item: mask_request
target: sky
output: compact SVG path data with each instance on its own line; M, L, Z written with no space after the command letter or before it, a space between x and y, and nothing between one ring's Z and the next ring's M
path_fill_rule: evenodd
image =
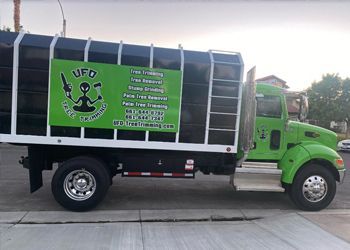
M273 74L286 81L292 90L303 90L310 86L313 82L321 80L323 74L335 73L344 78L350 77L350 1L291 1L223 0L219 1L203 0L154 0L150 1L144 0L61 0L67 22L67 37L86 39L90 37L94 40L111 41L145 45L153 44L160 47L177 48L180 43L184 49L206 51L210 49L215 49L241 52L245 65L245 71L256 65L258 78ZM21 23L25 29L34 34L54 35L62 30L62 16L57 0L22 0L21 9ZM10 26L13 30L13 2L9 0L0 0L0 26Z

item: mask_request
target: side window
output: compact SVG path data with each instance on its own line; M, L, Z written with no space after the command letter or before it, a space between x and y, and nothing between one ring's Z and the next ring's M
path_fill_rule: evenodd
M257 97L257 106L256 115L260 117L280 118L282 113L281 100L279 96L266 96L262 97Z

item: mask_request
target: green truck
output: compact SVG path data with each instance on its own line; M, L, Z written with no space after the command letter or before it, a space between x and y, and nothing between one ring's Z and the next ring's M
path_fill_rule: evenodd
M117 174L127 177L179 178L195 178L196 173L227 175L230 183L236 191L287 192L298 208L305 210L319 210L328 206L335 196L337 182L342 182L345 174L344 162L336 151L336 134L328 130L300 122L305 119L308 109L307 97L301 94L297 98L299 109L299 122L289 119L286 101L289 94L286 90L269 85L255 84L255 67L247 73L247 79L243 81L244 64L240 53L211 50L204 52L185 50L180 46L176 49L119 43L46 36L22 33L0 32L0 142L21 145L28 148L28 154L19 161L29 170L30 189L33 193L43 185L42 171L56 169L51 184L53 196L66 210L85 211L93 208L101 202Z

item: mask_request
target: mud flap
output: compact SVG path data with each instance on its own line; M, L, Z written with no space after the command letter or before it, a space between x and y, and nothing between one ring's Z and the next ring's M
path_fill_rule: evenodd
M31 193L35 192L43 186L42 173L42 171L51 165L53 164L48 162L47 152L44 147L40 146L28 146L28 157L27 157L22 160L23 167L29 169L30 191Z

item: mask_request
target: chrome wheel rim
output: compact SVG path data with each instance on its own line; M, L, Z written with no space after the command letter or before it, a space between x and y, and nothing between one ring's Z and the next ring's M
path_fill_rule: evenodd
M96 187L96 181L93 175L89 172L84 169L79 169L81 170L76 170L69 173L66 177L63 184L64 188L64 190L67 196L76 201L83 201L88 199L95 193Z
M318 202L322 200L326 195L328 191L328 187L327 183L323 177L316 175L315 175L308 177L304 182L302 191L305 198L306 199L311 202Z

